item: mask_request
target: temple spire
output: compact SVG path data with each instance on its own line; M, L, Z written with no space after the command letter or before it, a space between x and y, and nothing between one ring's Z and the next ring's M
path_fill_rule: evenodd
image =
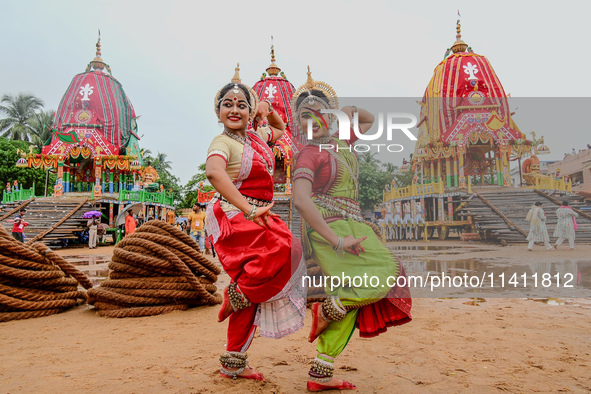
M101 52L100 35L100 28L98 31L98 40L96 46L96 56L99 57L101 56Z
M456 40L451 48L454 54L455 53L461 52L465 52L468 46L461 38L461 26L459 16L459 10L458 12L458 16L456 28Z
M272 41L271 48L271 62L270 66L266 69L268 75L271 76L278 76L281 70L276 64L275 61L275 57L273 40L273 36L271 36L271 43Z
M105 64L101 57L101 53L100 32L100 28L98 31L98 39L96 45L96 54L95 58L91 61L91 66L93 70L97 71L101 71L105 68Z

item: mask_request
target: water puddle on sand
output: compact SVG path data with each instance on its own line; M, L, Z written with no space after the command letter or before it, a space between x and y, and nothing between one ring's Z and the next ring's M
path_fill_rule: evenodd
M467 255L471 255L475 253L488 252L492 251L494 249L489 249L476 246L441 246L419 245L387 245L392 252L398 256L410 255L431 256Z
M110 261L110 256L102 255L64 255L63 258L67 261L74 265L93 265L101 263Z
M566 298L578 299L591 297L591 260L534 261L526 262L517 259L505 258L478 257L464 258L468 253L452 260L438 260L438 256L449 255L455 252L473 252L475 248L438 247L442 251L428 254L405 253L404 250L426 250L424 246L416 246L392 248L404 267L409 281L412 295L419 298L437 298L448 297L473 299L466 304L478 306L482 301L473 298L514 298L544 300L540 301L550 305L563 305L562 300Z
M393 245L395 246L390 246L390 249L392 249L396 251L423 250L439 250L460 249L466 249L466 247L445 246L437 245L432 245L434 246L428 245Z
M110 261L110 256L100 255L68 255L66 256L62 256L65 260L72 264L81 271L88 276L91 282L95 287L108 278L109 272L108 264Z
M537 299L529 298L528 300L545 304L550 305L564 305L567 303L562 299L557 298L553 298Z

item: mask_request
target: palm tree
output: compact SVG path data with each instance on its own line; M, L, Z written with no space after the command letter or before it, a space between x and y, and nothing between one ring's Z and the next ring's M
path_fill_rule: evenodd
M151 156L152 154L151 150L149 149L142 148L140 151L141 157L142 157L143 165L147 167L148 166L152 165L154 161L154 158Z
M392 180L396 178L398 168L392 163L389 162L382 165L383 170L386 183L389 184L393 181Z
M382 165L382 166L385 172L389 174L394 174L397 170L397 166L396 166L392 163L389 162Z
M154 160L154 166L158 171L158 172L162 171L166 171L172 169L171 165L172 163L173 162L167 160L167 154L159 152L158 151L156 157Z
M41 149L47 143L51 137L52 133L52 127L54 120L55 114L53 110L49 110L47 111L41 111L35 114L30 123L32 128L33 129L31 133L32 141L36 147Z
M367 165L371 167L378 167L381 162L375 156L378 154L375 152L365 152L360 155L360 164L363 165Z
M152 154L151 150L150 149L142 148L140 152L142 156L142 158L147 158L151 156Z
M20 93L15 97L10 94L4 94L0 103L0 114L5 115L4 119L0 120L0 128L1 136L15 140L19 140L30 141L30 135L34 131L30 123L35 114L35 111L43 108L43 101L31 95Z

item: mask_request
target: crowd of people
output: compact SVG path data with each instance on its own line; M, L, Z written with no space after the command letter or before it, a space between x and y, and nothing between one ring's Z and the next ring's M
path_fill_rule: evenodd
M193 212L189 214L188 218L178 217L173 210L169 210L161 219L174 226L181 231L191 236L191 238L197 242L202 252L216 256L215 250L207 238L205 227L206 220L205 205L196 203L193 207ZM106 222L102 221L99 214L88 219L86 225L86 229L88 237L88 245L89 249L93 249L97 247L97 242L106 243L106 237L109 226ZM125 215L125 222L119 227L123 237L133 234L137 228L145 223L143 209L135 214L133 209L129 209ZM15 219L12 232L15 238L24 242L21 238L24 238L24 227L29 224L23 219L26 211L24 208ZM147 221L155 219L153 210L148 209Z

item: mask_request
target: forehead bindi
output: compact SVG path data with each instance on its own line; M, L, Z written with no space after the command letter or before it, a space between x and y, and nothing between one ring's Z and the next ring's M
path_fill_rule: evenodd
M237 88L230 90L224 97L223 103L229 102L234 103L242 102L240 103L247 103L246 98L243 92L242 92Z
M237 103L248 104L245 98L241 98L237 96L233 96L235 97L231 97L225 98L223 102L226 103Z

